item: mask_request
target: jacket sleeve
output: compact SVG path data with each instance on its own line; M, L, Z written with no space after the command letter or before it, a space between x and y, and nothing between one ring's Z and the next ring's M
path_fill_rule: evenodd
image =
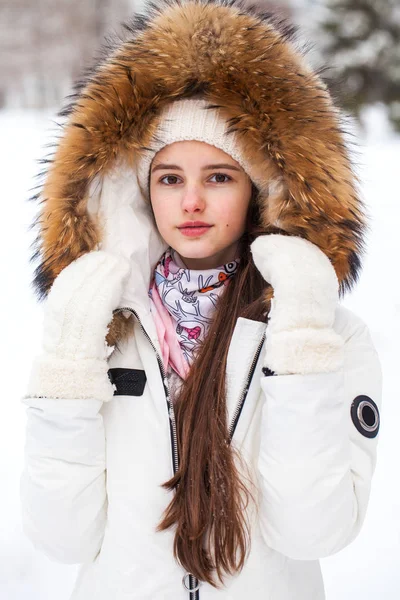
M94 399L63 399L24 397L20 401L27 406L26 434L24 452L24 466L20 481L21 514L24 532L36 548L55 561L65 563L80 563L92 561L99 552L104 534L107 507L105 457L105 438L103 420L100 410L103 401Z
M291 558L299 560L314 560L334 554L352 542L358 534L365 518L370 492L371 481L375 467L382 391L382 379L381 366L368 329L363 321L347 309L339 307L334 328L345 338L345 366L336 372L301 375L275 375L262 377L263 400L258 474L261 491L260 524L263 537L270 547Z

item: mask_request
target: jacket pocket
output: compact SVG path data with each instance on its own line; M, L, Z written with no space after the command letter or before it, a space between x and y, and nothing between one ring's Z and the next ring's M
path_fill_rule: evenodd
M114 396L128 395L133 396L139 396L143 395L144 390L147 379L145 371L142 369L118 368L110 368L108 371L108 375L111 382L115 387Z

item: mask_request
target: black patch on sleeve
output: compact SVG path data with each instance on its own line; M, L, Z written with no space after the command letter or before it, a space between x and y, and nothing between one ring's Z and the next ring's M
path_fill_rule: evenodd
M274 376L275 374L274 372L267 367L264 367L263 366L262 371L265 376Z
M365 395L358 395L353 401L351 407L351 417L354 424L358 431L364 436L372 439L378 435L380 424L380 416L378 407L374 401L369 397Z
M121 395L139 396L143 395L144 390L147 378L144 370L140 369L118 368L112 368L108 370L108 375L111 382L116 386L116 390L114 390L114 396Z

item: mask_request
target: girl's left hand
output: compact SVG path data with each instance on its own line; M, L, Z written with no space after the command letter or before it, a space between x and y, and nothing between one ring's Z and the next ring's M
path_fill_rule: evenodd
M269 367L275 372L313 372L335 370L341 361L342 338L332 330L339 293L339 283L334 268L329 259L316 245L303 238L278 234L269 234L258 237L250 246L254 262L264 279L272 285L274 291L269 318L267 345L268 361L276 367ZM316 353L320 355L318 360Z

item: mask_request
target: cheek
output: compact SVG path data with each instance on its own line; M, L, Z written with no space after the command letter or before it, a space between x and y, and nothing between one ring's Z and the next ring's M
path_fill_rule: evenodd
M168 223L170 216L170 210L168 210L168 206L166 202L153 197L152 200L152 207L156 222L159 228L161 227L165 227Z
M220 222L224 227L228 231L237 231L242 228L246 222L247 208L247 204L240 202L234 203L233 205L231 201L230 202L224 203L219 207L219 218Z

